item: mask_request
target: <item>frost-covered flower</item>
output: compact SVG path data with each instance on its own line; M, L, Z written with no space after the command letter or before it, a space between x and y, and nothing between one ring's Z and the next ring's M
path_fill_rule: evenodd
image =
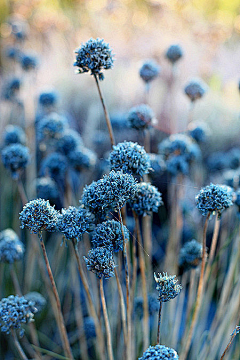
M7 146L1 151L3 165L8 169L11 171L13 177L17 177L17 171L26 167L30 159L29 150L26 146L19 144L12 144Z
M183 55L183 51L180 45L176 44L172 44L167 50L165 54L166 58L173 64L177 62Z
M80 135L77 131L71 129L67 129L58 140L56 144L57 151L58 151L67 156L70 152L75 150L79 147L83 145L82 139Z
M58 98L58 95L56 91L54 90L50 90L52 91L45 91L40 94L39 97L38 101L41 106L46 107L54 106L57 102Z
M218 218L220 218L223 211L233 205L232 198L232 193L230 190L230 188L224 185L216 185L211 183L210 185L205 187L201 189L199 193L196 197L196 202L197 208L201 211L203 216L206 216L209 212L212 213L217 213Z
M42 177L37 179L35 184L36 186L37 197L40 198L47 200L53 201L57 199L59 196L59 192L56 184L55 181L48 177Z
M130 126L130 127L134 128L138 130L142 130L148 128L151 124L152 121L154 117L154 114L152 110L148 105L142 104L141 105L131 108L128 115L128 122Z
M114 263L113 256L112 252L106 248L104 247L98 247L88 252L88 257L83 256L87 266L87 270L91 271L96 274L97 277L100 278L104 277L106 279L114 276L114 268L116 267Z
M81 240L83 233L91 231L93 226L93 220L94 222L93 216L89 211L81 207L76 208L70 205L68 209L62 209L62 213L58 215L58 220L57 227L59 231L63 233L66 239L71 240L76 239L77 241Z
M199 242L194 239L190 241L185 243L183 247L181 248L179 256L179 265L181 266L186 270L193 268L196 268L199 264L202 258L202 246Z
M112 251L116 252L124 250L123 249L123 240L121 224L119 221L111 220L109 220L104 222L97 225L93 233L91 242L94 248L99 247L105 247ZM129 232L126 226L123 226L124 235L125 241L129 241Z
M47 302L46 300L40 293L33 291L34 292L30 292L24 295L25 299L32 302L35 308L36 308L38 313L40 313L43 309L45 306Z
M27 54L23 54L19 57L20 63L22 67L23 70L26 71L34 70L37 67L38 63L38 59L36 55L37 54L29 53Z
M23 244L20 240L16 233L11 229L6 229L0 232L0 262L4 262L11 263L21 260L24 256L25 248Z
M79 67L78 72L81 73L90 72L91 76L92 75L98 76L99 80L103 80L104 76L102 72L103 69L111 69L113 66L113 60L114 62L112 51L108 43L107 43L102 39L99 38L95 39L91 38L84 44L82 44L80 48L75 51L76 55L76 60L73 65Z
M159 206L163 204L161 194L156 187L148 183L143 182L137 184L137 188L136 192L134 196L129 202L130 207L138 214L136 215L142 215L151 214L151 212L158 212L158 210Z
M137 360L178 360L179 358L178 354L177 353L174 349L167 347L163 345L158 345L154 346L151 346L144 352L142 357Z
M42 118L37 124L37 134L38 138L40 141L52 139L58 139L62 136L68 125L67 123L67 119L64 117L54 112Z
M93 213L99 216L103 215L112 210L116 210L121 208L128 200L132 198L135 193L136 189L136 182L132 175L124 174L120 171L111 171L108 175L104 175L102 179L93 182L88 186L85 187L83 192L82 201L83 205L87 208Z
M67 161L64 155L57 153L52 153L46 157L43 161L41 167L42 171L44 175L48 175L53 179L57 181L58 180L64 181L67 169Z
M31 233L38 233L44 230L49 231L56 231L56 229L58 218L58 213L53 206L51 206L48 200L44 200L40 198L35 200L29 201L23 208L23 209L19 215L19 218L21 223L20 227L29 229Z
M209 129L206 123L202 122L197 122L191 122L188 127L188 133L198 144L206 142L207 137L209 133Z
M148 83L155 79L159 74L160 72L160 66L153 60L146 60L141 67L139 71L139 74L141 78L142 78L144 82Z
M34 321L33 317L37 310L34 306L34 304L23 297L19 297L18 295L14 296L15 295L11 295L6 298L3 298L0 302L0 315L1 331L9 334L12 329L17 329L19 332L19 336L22 337L24 333L24 330L21 325Z
M200 79L196 79L198 78L194 79L193 79L188 83L187 84L184 89L185 94L189 97L192 102L196 101L198 99L202 98L208 89L207 85Z
M176 283L179 281L176 279L176 275L170 276L166 273L162 272L164 274L158 273L158 277L154 272L154 278L156 282L156 288L159 292L159 301L162 302L166 302L170 300L175 298L180 292L182 288L182 286Z
M110 165L111 170L120 171L134 175L138 175L141 177L149 172L150 166L150 159L144 148L138 144L133 142L126 142L126 141L113 146L113 151L111 151L109 159Z
M25 133L22 128L16 125L7 125L5 128L3 135L3 145L6 146L18 143L24 145L26 142L26 137Z
M97 158L96 154L91 150L83 146L81 146L76 149L70 152L67 156L70 164L75 170L80 171L84 169L89 169L93 168L96 164Z
M159 307L159 302L158 297L154 294L148 294L148 308L149 316L154 316L157 311L158 313ZM144 313L144 307L143 309L144 303L144 301L142 296L141 296L134 298L134 311L136 315L140 318L142 318Z

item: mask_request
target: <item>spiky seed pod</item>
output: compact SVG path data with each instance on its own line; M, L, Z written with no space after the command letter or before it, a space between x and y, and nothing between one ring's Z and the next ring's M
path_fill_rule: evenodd
M207 91L208 89L207 85L200 79L193 79L185 86L184 91L185 93L189 98L192 102L194 102L199 99L202 98Z
M196 268L199 264L202 258L202 246L199 242L194 239L190 241L184 244L184 245L180 251L179 258L179 265L183 267L186 270L193 268Z
M78 147L83 146L83 142L81 137L79 133L77 131L70 129L68 130L66 130L58 140L56 144L56 149L61 153L67 156L70 152L76 150Z
M129 126L137 130L143 130L150 127L151 124L154 117L154 114L152 110L148 105L142 104L141 105L131 108L128 114L128 120Z
M172 64L174 64L179 60L181 59L183 55L183 51L180 45L176 44L172 44L167 50L165 56Z
M44 200L39 198L40 199L33 200L29 202L24 206L22 212L18 215L21 223L20 227L29 229L31 233L38 233L44 230L52 232L57 230L56 229L58 218L58 213L53 206L51 206L48 200Z
M58 215L58 220L57 227L59 231L63 233L66 239L71 240L76 239L77 241L81 241L83 233L91 231L93 227L93 223L94 219L93 215L87 210L81 207L77 208L70 205L68 209L62 209L62 213Z
M6 229L0 232L0 262L12 263L16 261L18 261L22 259L24 255L25 249L24 245L20 240L16 233L11 229Z
M136 215L143 215L150 214L153 212L158 212L158 208L163 204L161 194L156 187L148 183L143 182L137 184L137 190L134 196L129 202L130 207L138 214Z
M76 56L76 60L73 65L79 67L78 72L81 73L90 72L90 74L98 76L99 80L103 80L104 76L102 70L105 69L105 70L113 68L113 60L114 62L112 51L108 43L107 43L102 39L99 38L95 39L91 38L84 44L82 44L80 48L75 51Z
M67 168L67 161L65 156L61 154L57 153L50 153L43 161L41 167L42 173L49 176L56 181L60 180L64 182L66 174Z
M46 91L42 92L39 96L38 101L41 106L46 107L54 106L57 102L58 98L58 94L53 90L49 91Z
M210 212L211 214L216 212L218 217L219 218L220 218L223 211L233 205L232 198L232 189L229 187L225 185L216 185L211 183L210 185L205 187L201 189L199 193L195 198L197 207L201 212L203 216L205 216Z
M180 292L182 288L182 286L176 283L179 281L176 279L176 275L170 276L166 273L162 272L164 274L158 273L158 277L154 272L154 278L156 282L156 288L159 292L159 301L164 302L166 302L170 300L175 298Z
M40 313L43 309L45 306L47 302L46 300L40 293L33 291L34 292L30 292L24 295L25 299L32 302L35 308L36 308L38 313Z
M60 138L66 130L68 126L67 120L65 117L53 112L42 118L37 124L37 136L40 142L41 141L54 139L56 140Z
M160 66L153 60L146 60L141 67L139 71L139 74L142 79L145 83L149 83L152 81L159 75L160 71Z
M178 360L179 358L178 354L177 353L174 349L167 347L163 345L158 345L154 346L151 346L144 352L142 357L137 360Z
M97 248L89 251L88 253L88 257L83 256L87 266L88 270L93 272L94 273L95 273L98 278L104 278L106 279L115 276L114 273L115 263L114 265L113 255L111 251L104 247L99 247Z
M26 146L19 144L14 144L6 146L1 153L2 157L2 161L5 168L9 169L11 172L12 177L14 177L14 178L18 176L17 173L18 171L25 168L29 162L30 158L29 150Z
M33 317L37 310L34 306L34 304L23 297L19 297L18 295L14 296L15 295L11 295L6 298L3 298L0 302L0 315L1 331L9 334L11 329L17 329L21 338L24 334L24 330L21 325L34 321Z
M133 142L126 142L126 141L113 146L113 151L111 151L109 159L110 165L111 170L120 171L134 175L138 175L141 177L149 172L150 166L150 159L144 148L138 144Z
M99 247L103 247L103 246L115 252L122 251L123 249L123 239L121 225L119 221L112 220L108 220L100 224L98 224L93 233L91 242L94 248ZM125 241L129 241L129 232L126 226L123 226Z

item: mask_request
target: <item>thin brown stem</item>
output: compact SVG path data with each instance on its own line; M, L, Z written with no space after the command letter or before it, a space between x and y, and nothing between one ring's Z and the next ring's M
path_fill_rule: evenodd
M94 76L97 86L99 94L103 108L106 121L108 129L110 139L111 143L111 146L115 145L115 141L113 133L113 131L110 119L105 103L102 92L100 86L97 76L98 75L94 75Z
M123 293L121 285L117 271L116 267L115 269L114 267L115 276L117 284L118 291L120 300L121 313L122 321L123 330L124 340L125 346L127 346L127 334L126 317L126 311L125 306Z
M211 245L208 261L206 268L205 274L204 277L204 283L206 283L206 281L208 278L213 260L214 255L216 248L217 242L220 226L220 218L219 220L217 214L216 217L215 222L213 235Z
M220 359L221 360L223 359L231 344L235 337L239 331L240 329L237 331L237 328L239 328L238 326L231 335L231 338L222 355Z
M107 340L107 345L109 360L113 360L114 359L113 355L112 344L111 333L109 320L107 312L106 300L105 299L103 285L103 280L101 277L100 282L100 292L102 304L102 306L104 318L106 330Z
M79 253L76 239L72 239L75 256L77 261L78 270L88 299L88 303L89 311L94 320L96 329L96 334L98 339L100 351L100 356L102 360L104 360L105 359L104 342L102 331L96 311L93 302L92 297L89 290L89 286L81 265Z
M24 360L28 360L28 359L18 340L17 337L16 333L14 329L12 329L11 332L13 337L14 343L21 359Z
M203 250L202 255L202 260L200 276L198 287L197 296L195 304L195 306L192 318L190 328L187 339L182 356L180 358L181 360L185 360L188 354L190 347L193 334L196 324L200 308L202 296L202 292L204 284L204 274L206 259L206 238L208 222L211 214L209 211L204 225L203 234L202 246Z
M59 296L55 282L50 265L47 254L45 246L43 241L42 234L39 234L40 242L44 257L48 273L51 283L54 295L56 301L59 319L59 326L60 324L59 330L61 335L64 352L67 357L74 360L71 350L69 342L67 335L66 327L65 327L63 315L61 309L61 305Z
M158 318L158 323L157 338L157 344L160 344L160 331L161 319L162 305L162 301L160 301L159 311Z

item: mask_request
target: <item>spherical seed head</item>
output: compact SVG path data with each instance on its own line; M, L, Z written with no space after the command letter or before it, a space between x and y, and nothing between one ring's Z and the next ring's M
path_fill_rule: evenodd
M89 149L88 149L83 146L81 146L76 149L72 151L68 154L68 159L71 166L77 171L81 171L85 169L89 169L93 168L96 164L97 160L97 157L95 153Z
M143 182L137 184L137 190L134 196L129 202L130 207L138 214L136 215L143 215L150 214L153 212L158 212L158 210L159 206L163 204L161 194L156 187L148 183Z
M6 48L5 55L6 57L12 60L16 60L19 55L19 50L18 48L13 46L10 46Z
M160 71L160 66L153 60L146 60L141 67L139 71L139 74L143 81L147 83L151 82L152 81L159 75Z
M163 272L163 274L159 273L158 276L154 273L154 278L156 282L157 283L156 288L159 292L159 301L164 302L166 302L170 300L175 298L180 292L182 288L182 286L176 283L179 281L176 279L176 275L170 276L168 276L168 274Z
M31 53L27 54L22 54L20 57L20 63L22 67L23 70L26 71L34 70L36 68L38 64L38 60L36 55L34 54L30 54Z
M58 94L53 90L49 91L42 92L39 96L39 97L38 101L41 106L46 107L54 106L57 102L58 98Z
M104 278L106 279L114 276L114 268L116 267L114 263L113 256L112 252L106 248L104 247L99 247L97 248L89 251L88 253L88 257L83 256L87 266L88 270L93 272L94 273L95 273L98 278Z
M113 146L113 151L111 151L109 159L110 165L111 170L119 171L120 170L124 173L128 173L134 175L138 175L141 177L149 172L150 166L150 159L144 148L138 144L133 142L126 142L126 141Z
M206 142L207 137L209 133L209 129L207 125L203 122L191 122L188 127L188 133L198 144Z
M129 126L136 129L137 130L143 130L149 127L154 117L154 114L152 110L148 105L142 104L141 105L131 108L128 115L128 120Z
M202 98L208 89L207 85L200 79L194 79L187 83L187 84L184 89L185 94L189 97L192 102L196 101L198 99Z
M202 213L203 216L205 216L209 213L217 213L218 218L220 218L223 211L233 205L232 198L232 192L231 192L229 187L222 185L216 185L211 183L210 185L205 187L200 190L199 194L195 197L197 207Z
M97 225L93 233L91 242L94 248L99 247L105 247L112 251L116 252L124 250L123 249L123 239L121 225L119 221L111 220L109 220ZM129 232L126 226L123 226L124 235L125 241L129 241Z
M7 229L0 232L0 262L13 263L13 262L21 260L24 256L25 248L23 244L20 240L16 233L11 229Z
M26 298L29 302L31 301L39 314L43 309L45 306L47 302L45 298L39 293L34 291L35 292L30 292L25 295L24 294L25 300Z
M11 329L15 329L19 330L20 337L22 337L24 333L24 329L20 325L34 321L33 319L34 315L37 311L32 302L27 300L22 295L22 297L11 295L6 298L3 298L0 302L0 315L1 331L9 334Z
M44 177L36 179L36 184L37 197L40 198L47 200L53 201L57 199L59 196L59 192L56 183L51 178L47 177Z
M54 139L58 139L62 136L68 125L67 122L66 118L56 113L52 113L42 118L37 124L37 134L39 141Z
M92 183L84 188L82 200L83 205L87 208L93 213L97 215L102 215L107 214L109 211L121 209L127 201L134 196L136 189L136 182L132 175L122 173L121 171L111 171L108 175L104 175L102 179Z
M183 54L183 51L180 45L176 44L172 45L167 49L165 56L172 64L175 64L178 60L182 58Z
M178 360L179 358L178 354L177 353L174 349L167 347L163 345L158 345L154 346L151 346L144 352L142 357L137 360Z
M3 95L2 95L5 100L9 100L10 101L16 99L16 95L17 95L20 89L21 85L21 81L19 78L15 77L11 79L4 85L3 90Z
M111 69L113 66L113 60L114 62L112 51L108 43L105 42L104 39L98 39L100 38L95 39L91 38L84 44L82 44L80 48L75 51L76 56L76 60L73 65L79 67L78 72L81 73L90 72L91 76L92 75L98 76L99 80L103 80L104 76L102 70L105 69Z
M75 150L79 147L83 145L82 139L80 135L77 131L70 129L68 130L66 130L58 140L56 145L57 151L67 156L70 152Z
M19 217L21 223L20 227L29 229L31 233L38 233L44 230L52 232L57 230L56 229L58 218L58 213L53 206L51 206L48 200L44 200L40 198L39 199L33 200L29 202L24 206L22 211Z
M7 125L5 128L3 135L3 143L4 147L9 145L18 143L24 145L26 142L26 137L25 133L21 127L14 125Z
M199 242L194 239L190 241L184 244L184 245L180 251L179 258L179 265L183 267L186 270L193 268L196 268L199 264L202 258L202 246Z
M13 177L15 177L18 170L20 170L26 167L30 159L29 149L25 146L20 144L13 144L6 146L2 151L1 156L2 154L2 161L4 166L11 171Z
M65 179L67 168L67 162L66 158L62 154L56 153L52 153L49 155L43 160L41 168L44 175L49 175L52 179L56 180L60 180L64 181Z
M78 208L71 206L67 209L62 209L61 214L58 215L58 220L57 227L59 231L63 233L66 239L71 240L75 239L78 241L82 239L82 234L86 232L90 232L93 227L93 223L94 219L92 214L87 210L81 207Z

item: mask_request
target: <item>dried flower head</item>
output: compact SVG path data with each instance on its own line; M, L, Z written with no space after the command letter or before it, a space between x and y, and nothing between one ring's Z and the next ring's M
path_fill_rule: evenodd
M153 60L146 60L141 67L139 71L139 74L141 78L142 78L144 82L148 83L152 81L159 75L160 71L160 66Z
M105 42L104 39L98 39L100 38L95 39L91 38L84 44L82 44L80 48L75 51L76 55L76 60L73 65L79 67L78 72L81 73L90 72L91 76L92 75L98 76L99 80L103 80L104 76L102 72L103 69L111 69L113 66L113 60L114 62L112 51L108 43Z
M3 92L2 97L3 95L4 100L8 100L11 101L16 100L17 96L21 86L21 81L19 78L15 77L11 79L3 86Z
M91 242L94 248L99 247L105 247L112 251L116 252L124 250L123 249L123 239L121 225L119 221L112 220L108 220L100 224L98 224L93 233ZM126 226L123 226L124 235L125 241L129 241L129 232Z
M129 202L130 207L138 214L136 215L142 215L151 214L151 212L158 212L158 210L159 206L163 204L161 194L156 187L148 183L143 182L137 184L137 188L136 192L134 196Z
M3 145L4 147L12 144L16 144L16 143L24 145L26 142L26 137L25 133L22 128L16 125L7 125L5 128L3 135Z
M38 101L41 106L46 107L50 107L56 105L58 99L58 95L55 90L50 90L52 91L45 91L40 94L39 97Z
M57 153L52 153L46 157L43 161L41 167L42 173L49 176L56 181L58 180L62 181L66 180L65 179L67 168L67 161L64 155Z
M210 185L205 187L201 189L199 193L196 197L196 202L197 208L201 211L203 216L205 216L210 212L211 214L216 212L218 217L219 218L220 218L223 211L233 205L232 198L232 192L229 190L232 189L224 185L216 185L211 183Z
M58 114L53 112L42 118L37 124L37 136L40 142L41 141L52 139L58 139L61 137L68 126L66 118Z
M34 306L34 304L23 297L11 295L6 298L3 298L0 302L0 315L1 331L9 334L11 329L15 329L19 330L20 337L22 337L24 333L24 330L21 325L34 321L33 317L37 310Z
M193 79L185 86L184 90L185 94L189 97L192 102L196 101L198 99L202 98L208 89L207 85L200 79Z
M22 67L23 70L26 71L34 70L37 67L38 63L38 59L36 55L36 54L29 53L27 54L23 54L19 57L20 63Z
M119 209L135 194L136 188L136 182L132 175L124 174L120 171L111 171L108 175L104 175L102 179L92 183L84 188L82 200L83 205L87 208L93 213L97 215L103 215L110 211Z
M93 272L94 273L95 273L98 278L102 278L102 277L106 279L114 276L114 268L116 267L114 263L113 256L112 252L106 248L104 247L98 247L88 252L88 257L83 256L87 266L88 270Z
M168 60L173 64L175 64L178 60L182 58L183 54L183 51L180 45L176 44L172 44L167 50L165 55Z
M188 133L198 144L206 142L207 137L209 134L209 129L206 123L194 121L195 122L191 122L188 127Z
M6 229L0 232L0 262L13 263L13 262L21 260L24 256L25 248L23 244L20 240L16 233L11 229Z
M43 309L45 306L47 302L46 300L40 293L33 291L34 292L30 292L24 295L25 299L32 302L35 308L36 308L38 313L40 313Z
M37 179L36 180L35 185L36 187L37 197L40 198L47 200L54 201L59 197L59 192L56 184L55 181L48 177L42 177Z
M149 127L154 117L154 114L152 110L148 105L142 104L141 105L131 108L128 115L128 122L130 126L130 127L134 128L138 130L143 130Z
M92 230L93 224L94 219L92 214L87 210L81 207L76 208L70 205L68 209L62 209L62 213L58 215L58 222L57 226L59 231L63 233L66 239L71 240L75 239L78 241L82 239L82 234L86 232L90 232Z
M134 175L138 175L141 177L149 172L150 166L150 159L144 148L138 144L133 142L126 142L126 141L113 146L113 151L111 151L109 159L110 165L111 170L120 171Z
M151 346L144 352L142 357L137 360L178 360L179 358L178 354L177 353L174 349L167 347L163 345L158 345L154 346Z
M4 166L11 171L12 177L15 177L14 178L18 176L17 172L22 169L26 167L30 159L29 150L26 146L19 144L14 144L6 146L3 150L1 154L2 156L2 161Z
M96 154L91 150L83 146L81 146L76 149L72 151L68 154L68 159L71 166L77 171L81 171L85 169L89 169L93 168L96 164L97 158Z
M24 206L22 212L18 215L21 223L20 227L29 229L31 233L39 233L44 230L52 232L57 230L56 229L58 218L58 213L53 206L51 206L48 200L44 200L40 198L35 200L30 201Z
M168 276L168 274L163 272L163 274L159 273L158 272L158 277L154 272L154 278L156 282L157 283L156 288L159 292L159 301L164 302L166 302L170 300L175 298L180 292L182 288L182 286L176 283L179 281L176 279L176 275L170 276Z
M194 239L192 241L186 242L180 251L179 258L179 265L183 267L186 270L193 268L196 268L199 264L202 258L202 246L199 242Z
M70 152L75 150L79 147L83 145L83 143L82 139L80 135L77 131L70 129L68 130L66 130L58 140L56 144L57 151L67 156Z

